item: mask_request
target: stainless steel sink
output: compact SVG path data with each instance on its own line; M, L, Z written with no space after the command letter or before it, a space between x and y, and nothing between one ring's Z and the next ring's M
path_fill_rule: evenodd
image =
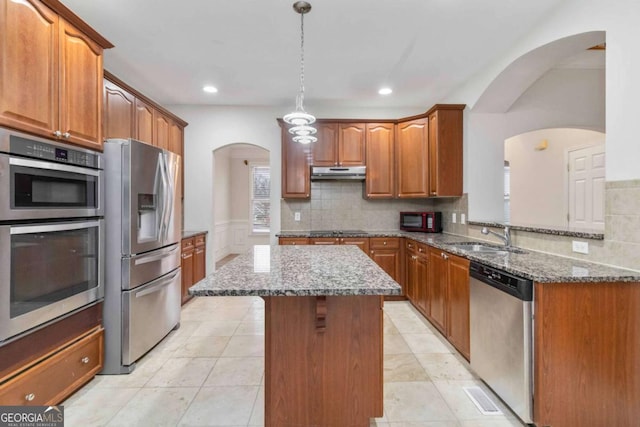
M464 251L477 253L500 254L514 253L523 254L528 252L519 248L496 245L487 244L475 242L458 242L460 243L450 244L449 247L460 250Z

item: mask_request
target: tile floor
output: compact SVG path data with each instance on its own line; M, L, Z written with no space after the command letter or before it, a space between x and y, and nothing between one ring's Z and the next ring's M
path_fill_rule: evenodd
M142 358L134 372L128 375L99 376L64 402L66 427L109 426L263 426L264 378L264 302L258 297L199 297L183 306L180 329L171 332L156 348ZM523 426L494 396L505 415L482 415L463 391L462 386L480 385L487 390L468 368L468 364L408 302L387 302L384 308L384 417L371 421L371 426L388 427L491 427Z

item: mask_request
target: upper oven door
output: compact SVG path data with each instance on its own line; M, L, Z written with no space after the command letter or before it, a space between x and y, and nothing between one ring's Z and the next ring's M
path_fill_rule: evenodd
M6 225L0 225L0 341L29 330L99 299L104 296L104 219L99 219L75 221L52 222Z
M62 164L46 161L13 156L6 154L0 154L0 221L53 218L91 217L104 215L103 198L103 171L94 169Z

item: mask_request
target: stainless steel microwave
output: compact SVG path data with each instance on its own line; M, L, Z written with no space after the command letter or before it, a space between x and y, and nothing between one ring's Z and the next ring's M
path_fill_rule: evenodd
M400 229L406 231L414 231L430 233L437 233L442 232L442 216L441 212L400 212Z

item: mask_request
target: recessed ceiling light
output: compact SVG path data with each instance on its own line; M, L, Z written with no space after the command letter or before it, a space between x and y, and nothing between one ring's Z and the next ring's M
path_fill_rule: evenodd
M218 91L218 89L216 87L209 85L203 87L203 91L207 92L208 93L217 93Z
M381 95L388 95L392 93L393 92L391 88L387 87L382 87L384 88L379 89L378 93Z

